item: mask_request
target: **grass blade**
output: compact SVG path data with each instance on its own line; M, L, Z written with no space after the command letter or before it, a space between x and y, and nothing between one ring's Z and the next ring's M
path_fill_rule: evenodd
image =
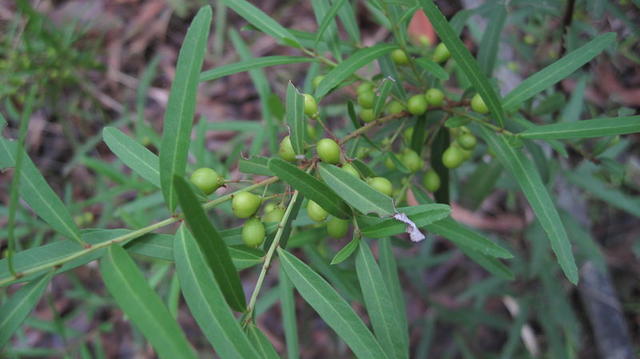
M159 157L160 169L160 180L163 194L169 210L173 212L177 205L177 199L173 182L173 176L183 176L185 172L189 145L191 141L191 132L196 103L196 96L200 73L204 58L210 27L212 14L210 6L205 6L198 11L187 32L179 54L176 69L176 75L171 88L164 120L164 125Z
M296 88L293 83L289 82L286 94L286 115L287 123L289 128L290 138L293 149L296 154L300 155L304 155L304 148L306 132L306 121L304 113L304 97Z
M199 81L201 82L210 81L234 74L260 68L282 65L298 63L312 62L315 60L310 58L297 56L265 56L267 57L254 58L226 65L213 69L205 71L200 74Z
M604 201L613 207L623 210L637 217L640 217L640 199L621 192L619 188L612 187L606 183L600 180L584 170L579 170L578 172L568 171L563 172L563 175L572 183L586 190L588 194Z
M103 130L103 139L110 149L126 165L139 175L154 185L160 187L159 161L158 157L142 145L117 129L113 127L105 127Z
M628 134L640 132L640 116L626 116L619 117L595 119L572 122L558 123L533 127L526 130L517 135L523 138L548 140L557 139L590 138Z

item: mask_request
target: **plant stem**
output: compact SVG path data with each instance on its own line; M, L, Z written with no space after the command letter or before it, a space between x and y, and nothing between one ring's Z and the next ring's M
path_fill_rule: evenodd
M158 229L179 221L183 220L183 215L179 214L131 232L113 239L86 247L81 250L68 255L55 261L36 266L22 272L14 274L12 277L0 279L0 286L8 284L23 277L53 268L58 268L66 263L90 253L117 243L123 243L135 239ZM234 195L238 193L252 190L278 181L278 177L271 177L262 181L244 188L222 196L208 202L203 205L203 209L207 210L227 201L232 199Z

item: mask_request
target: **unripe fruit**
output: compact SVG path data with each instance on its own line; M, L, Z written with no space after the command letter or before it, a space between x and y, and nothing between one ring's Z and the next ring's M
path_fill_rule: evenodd
M317 142L316 151L321 160L328 163L335 164L339 163L340 159L340 153L341 153L339 145L333 140L328 138L324 138Z
M376 190L388 196L391 196L393 192L393 187L391 182L387 179L383 177L372 177L374 178L369 178L367 181L370 186Z
M359 94L366 92L373 92L373 84L369 82L364 82L358 86L356 91L358 95Z
M327 222L327 231L329 235L334 238L341 238L347 234L349 227L349 221L334 217L331 217Z
M448 49L444 43L441 43L436 46L433 56L432 60L437 63L441 63L447 61L450 57L451 55Z
M284 215L286 209L280 206L277 206L269 211L266 211L265 209L265 213L262 218L265 223L279 223L282 219Z
M410 127L406 129L405 130L403 133L403 138L405 143L410 144L412 140L413 134L413 127Z
M279 145L279 149L278 153L280 157L286 161L293 162L296 160L296 155L293 149L290 138L289 136L285 136Z
M441 106L443 103L445 97L444 92L439 89L433 88L430 89L425 92L425 97L429 105L436 106Z
M320 83L324 78L324 76L323 75L319 75L315 77L314 77L312 81L312 87L314 90L317 89Z
M410 98L409 99L407 104L408 110L411 114L416 115L421 115L425 113L427 109L428 105L426 100L423 95L415 95Z
M372 91L365 91L367 92L362 92L358 94L357 101L360 106L365 109L369 109L373 108L375 100L376 94Z
M409 149L402 155L401 160L403 164L406 168L410 170L410 172L414 173L422 169L424 165L424 162L420 156L414 151Z
M374 109L366 109L366 108L361 110L359 115L363 122L367 123L375 120L375 114L373 110Z
M398 101L394 100L394 101L389 102L386 107L386 113L389 114L397 114L403 112L405 109L404 105Z
M423 180L423 184L425 188L426 189L430 192L435 192L440 188L441 182L439 175L434 170L430 170L425 173Z
M189 180L197 187L206 195L208 195L212 193L224 183L224 179L214 170L210 168L200 168L193 172Z
M276 204L272 202L268 202L263 208L263 213L265 214L269 212L270 212L276 208Z
M471 101L471 107L473 111L483 114L485 114L489 112L489 110L482 97L478 94L477 94L475 95L474 95Z
M313 140L315 140L317 136L317 129L309 124L306 127L306 132L308 139Z
M396 167L395 163L391 157L392 156L390 156L386 158L384 163L385 167L386 167L391 170L395 169Z
M242 241L243 239L244 244L250 247L255 248L263 243L266 235L264 224L257 218L253 218L246 221L243 226L241 233Z
M343 170L348 173L357 178L360 178L359 172L357 170L352 164L348 163L347 163L342 166L342 168Z
M455 168L461 165L464 161L464 154L461 149L455 146L449 146L444 152L442 156L442 162L446 168Z
M396 49L392 51L391 56L392 59L395 64L400 65L406 65L409 63L409 59L407 55L403 50L399 49Z
M318 107L315 99L312 95L308 94L304 94L304 113L308 116L312 117L316 115L318 111Z
M328 216L328 212L314 201L309 200L307 206L307 213L310 218L315 221L318 222L324 221L327 217Z
M260 197L256 195L249 192L241 192L234 195L232 201L232 208L234 215L240 218L247 218L252 216L256 212L260 205L262 201Z
M473 134L469 133L464 133L456 139L456 141L460 146L463 149L467 150L471 150L475 147L477 143L477 139L476 138Z

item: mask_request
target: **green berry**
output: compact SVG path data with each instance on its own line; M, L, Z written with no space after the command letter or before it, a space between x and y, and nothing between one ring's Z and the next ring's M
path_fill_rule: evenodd
M400 65L406 65L409 63L409 59L407 55L403 50L399 49L396 49L392 51L391 56L392 59L395 64Z
M367 109L365 108L360 111L359 115L363 122L367 123L375 120L375 114L373 110L374 109Z
M269 211L265 210L265 214L263 215L262 220L266 223L279 223L282 219L285 213L285 208L281 206L277 206Z
M317 136L317 131L315 127L308 124L306 127L306 132L308 139L313 140L315 140Z
M439 89L433 88L430 89L425 92L425 97L429 105L434 106L441 106L443 103L445 97L444 92Z
M339 163L340 159L340 155L341 151L339 146L333 139L324 138L317 142L316 150L318 155L322 161L333 164Z
M421 115L425 113L428 107L427 101L423 95L415 95L410 98L409 98L407 106L410 113L414 115Z
M318 107L315 99L312 95L308 94L304 94L304 113L308 116L312 117L316 115L318 111Z
M388 196L391 196L393 192L393 187L391 182L387 179L383 177L372 177L374 178L369 178L367 181L370 186L376 190Z
M389 102L386 107L386 113L389 114L397 114L402 112L405 111L405 106L401 103L398 101L394 100L394 101Z
M360 178L359 172L357 170L353 165L349 163L345 163L342 167L343 170L348 173L357 178Z
M324 221L327 217L328 216L328 212L314 201L309 200L307 206L307 213L310 218L315 221L318 222Z
M372 91L365 91L367 92L362 92L358 94L357 101L360 106L365 109L369 109L373 108L376 96L374 92Z
M373 84L369 82L364 82L358 86L356 91L358 95L359 94L366 92L373 92Z
M426 189L430 192L435 192L440 188L441 182L439 175L433 170L428 170L425 174L423 178L423 184L425 188Z
M241 233L242 241L243 239L244 244L250 247L255 248L263 243L266 235L264 224L257 218L253 218L246 221L243 226Z
M349 221L334 217L331 217L327 222L326 227L327 225L327 231L329 235L334 238L340 238L344 237L347 233L349 228Z
M210 168L200 168L193 172L189 180L206 195L208 195L212 193L224 183L224 179L214 170Z
M252 216L256 212L260 205L262 201L260 197L256 195L249 192L241 192L234 195L232 201L232 208L234 215L240 218L247 218Z
M263 206L263 213L265 214L270 212L276 208L278 206L275 204L276 203L270 202Z
M396 167L395 163L390 155L386 158L384 163L385 167L386 167L391 170L395 169Z
M437 63L441 63L447 61L450 57L451 55L448 49L444 43L441 43L436 46L433 56L432 60Z
M483 114L485 114L489 112L489 110L482 97L478 94L477 94L475 95L474 95L471 101L471 107L473 111Z
M460 146L462 149L467 150L471 150L475 147L477 143L477 139L476 138L473 134L469 133L464 133L457 138L456 141Z
M444 166L451 169L456 168L461 165L464 161L464 155L463 151L459 148L455 146L449 146L444 152L442 156L442 162Z
M318 88L319 85L324 78L324 76L323 75L319 75L315 77L314 77L312 81L312 87L314 90Z
M279 149L278 153L281 158L285 160L290 162L294 162L296 159L296 155L294 151L291 143L290 136L285 136L279 145Z
M403 137L404 141L406 144L410 144L412 140L413 134L413 127L410 127L406 129L405 130L403 133Z
M423 168L424 162L420 156L414 151L409 149L401 156L401 160L404 166L408 169L413 173L417 172Z

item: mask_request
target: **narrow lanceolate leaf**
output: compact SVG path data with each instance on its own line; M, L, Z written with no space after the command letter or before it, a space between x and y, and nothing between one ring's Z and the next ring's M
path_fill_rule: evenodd
M125 250L120 245L115 244L110 246L106 254L100 262L100 271L108 291L115 299L118 305L152 345L160 358L198 358L186 338L182 329L172 316L156 292L149 286L148 281Z
M524 80L520 85L505 96L502 103L504 108L508 111L516 110L522 103L567 77L575 71L591 60L605 49L615 43L616 36L613 32L600 35L581 47L571 52L564 57Z
M369 316L376 336L389 357L396 358L408 358L408 347L404 345L401 333L407 328L402 328L398 313L393 301L380 270L366 242L362 241L359 246L359 250L356 259L356 269L358 278L363 295L367 311Z
M491 85L488 79L482 71L475 60L446 19L432 0L420 0L420 3L435 29L440 38L446 45L456 63L467 77L473 86L483 99L493 115L501 126L504 124L506 117L498 95Z
M295 302L293 292L293 285L287 276L282 267L279 268L279 293L281 304L282 325L284 329L288 359L295 359L299 358L299 344Z
M291 82L289 82L286 95L286 118L289 129L291 142L294 152L298 155L304 155L304 141L306 134L306 121L304 113L304 97Z
M80 241L80 232L68 210L47 182L38 169L25 152L24 152L19 189L20 197L25 200L32 210L54 229L64 236L76 241ZM4 158L0 161L7 164L7 167L14 166L16 159L16 143L0 137L0 157Z
M333 265L341 263L350 257L358 248L360 241L360 237L354 234L353 239L346 245L338 251L332 260L330 264Z
M479 126L480 133L496 154L497 157L504 167L508 169L515 178L548 236L553 250L563 271L568 279L575 285L578 281L578 274L570 243L563 225L554 204L541 179L539 174L530 159L523 154L521 150L513 148L504 135L497 135L491 131Z
M227 304L214 276L207 263L205 256L189 231L182 225L177 231L174 241L174 254L177 273L183 295L193 316L218 355L222 358L255 358L257 354L242 330L231 310Z
M267 56L238 62L222 66L202 72L199 77L199 82L210 81L234 74L247 71L254 69L274 66L298 63L311 62L315 60L311 58L298 56Z
M346 0L335 0L329 10L325 15L320 24L317 31L316 38L315 42L316 44L321 41L325 32L331 24L335 24L334 19L341 7L345 4Z
M320 174L325 183L335 190L337 194L349 204L364 214L375 213L381 216L388 216L394 213L393 199L379 192L360 179L356 178L342 169L332 165L322 163L320 166Z
M438 64L431 60L427 58L420 58L416 60L417 64L431 74L440 80L445 81L449 79L449 73L443 68Z
M297 190L303 195L309 199L315 202L331 214L337 217L345 219L351 216L349 209L345 202L337 195L325 184L295 166L277 158L272 158L269 162L269 168L274 174Z
M381 113L387 99L394 85L395 80L388 77L385 77L379 87L379 91L378 95L375 100L373 109L376 119L380 113Z
M562 139L585 138L611 136L635 133L640 132L640 116L625 116L620 117L595 119L538 126L530 128L519 134L522 138L537 139Z
M506 4L500 2L496 2L493 7L486 29L482 37L478 53L478 63L480 68L486 76L491 76L496 62L500 40L500 35L504 26L507 14Z
M143 178L158 187L160 187L159 162L158 157L142 145L117 129L113 127L105 127L103 130L103 140L115 155L126 165Z
M205 256L207 264L213 273L220 288L230 306L237 311L243 311L246 304L244 293L241 284L239 276L233 265L227 246L214 226L210 222L190 186L185 179L179 177L175 177L174 182L179 202L184 214L185 219L202 252Z
M321 100L328 92L355 73L359 69L396 48L396 46L391 44L380 44L367 48L361 49L352 54L349 58L342 62L328 73L320 83L315 93L316 100Z
M251 174L255 174L267 176L274 176L273 172L268 168L269 158L257 156L253 156L247 159L239 159L239 170L244 173Z
M400 323L400 330L397 334L401 338L403 347L409 349L409 338L406 308L405 300L403 294L403 289L400 283L397 266L389 237L378 241L379 261L380 270L385 284L389 292L395 311Z
M282 249L278 248L279 257L284 270L300 294L314 309L320 316L338 335L350 348L357 358L389 358L380 345L380 344L347 302L321 276L316 273L307 265L291 254Z
M21 288L8 299L4 303L0 309L1 316L0 317L0 348L2 348L19 328L24 321L32 311L38 302L51 278L54 273L49 273L36 280L35 279Z
M286 29L272 18L270 17L261 10L245 0L221 0L225 5L233 10L251 24L263 32L273 37L283 43L289 43L293 45L299 46L298 40Z
M280 359L280 357L271 343L261 330L254 324L250 323L246 329L246 334L256 351L260 355L257 357L264 359Z
M419 229L427 225L445 218L449 216L451 209L448 205L442 204L426 204L415 206L398 208L398 212L406 214L415 224ZM364 236L370 238L383 238L400 234L405 233L407 225L404 223L392 218L387 219L375 219L375 223L369 223L361 228L361 231ZM367 222L372 221L368 217Z
M179 54L176 69L176 75L172 85L164 118L163 133L160 149L159 160L160 164L160 180L163 194L169 210L173 212L176 208L177 202L173 180L174 176L184 176L189 146L191 139L191 131L195 109L199 77L203 62L209 33L212 13L209 5L200 9L191 24L188 30Z
M613 187L590 174L585 171L574 172L572 171L567 171L562 174L571 182L587 191L588 195L598 198L608 203L612 206L618 208L638 217L640 217L640 198L631 196L622 192L619 188Z

